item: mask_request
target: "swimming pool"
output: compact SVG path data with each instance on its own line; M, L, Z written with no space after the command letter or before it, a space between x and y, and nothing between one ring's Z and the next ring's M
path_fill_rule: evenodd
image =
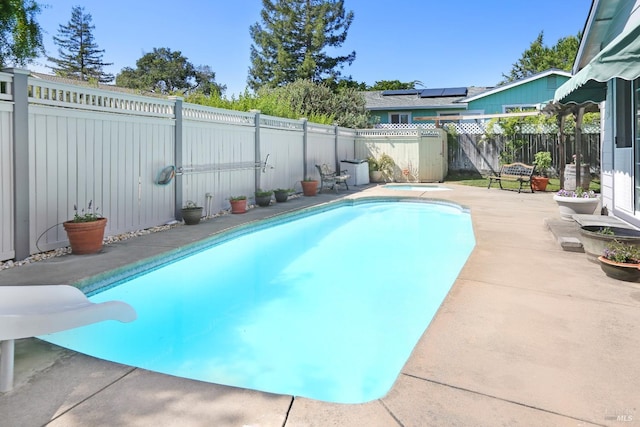
M436 184L387 184L383 186L386 189L394 190L415 191L431 192L434 191L450 191L451 189L446 187L440 186Z
M456 205L441 203L352 201L319 208L281 220L268 221L254 232L245 231L231 239L91 296L91 301L123 300L135 307L139 319L131 323L105 322L42 337L47 341L100 358L163 373L215 383L342 403L361 403L382 397L388 392L412 350L445 297L475 244L469 213Z

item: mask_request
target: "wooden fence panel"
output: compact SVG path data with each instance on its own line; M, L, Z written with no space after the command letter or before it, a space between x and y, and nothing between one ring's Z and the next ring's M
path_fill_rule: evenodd
M490 139L483 135L475 134L460 134L455 136L449 136L448 152L449 156L449 167L452 172L463 173L487 174L500 169L500 153L505 149L506 137L498 135ZM557 174L562 165L573 162L572 156L575 151L575 138L572 134L565 137L565 159L561 160L557 134L524 134L520 136L524 141L524 145L513 153L513 161L522 162L528 164L533 164L537 151L548 151L552 153L552 172ZM582 143L581 150L583 154L582 162L590 164L592 173L600 173L600 133L582 134Z

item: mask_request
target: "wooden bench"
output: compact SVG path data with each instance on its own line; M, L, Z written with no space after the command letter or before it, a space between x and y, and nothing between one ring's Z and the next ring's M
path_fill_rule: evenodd
M502 185L502 181L510 181L519 182L519 186L518 193L520 193L524 183L529 183L532 194L534 191L531 182L535 167L521 163L512 163L508 164L502 165L499 173L493 173L495 174L489 177L489 183L487 188L489 189L494 181L498 182L501 189L504 189Z

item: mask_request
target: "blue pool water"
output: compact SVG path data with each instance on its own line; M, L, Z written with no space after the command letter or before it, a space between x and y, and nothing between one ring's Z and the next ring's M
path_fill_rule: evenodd
M388 184L384 185L385 189L397 190L412 191L421 191L425 192L440 191L450 191L450 188L445 187L437 185L403 184Z
M127 324L111 321L40 337L47 341L100 358L167 374L227 385L342 403L361 403L382 397L388 392L411 352L445 297L475 244L469 213L453 205L397 201L348 204L277 223L243 235L139 276L90 297L91 301L124 300L135 308L139 319Z

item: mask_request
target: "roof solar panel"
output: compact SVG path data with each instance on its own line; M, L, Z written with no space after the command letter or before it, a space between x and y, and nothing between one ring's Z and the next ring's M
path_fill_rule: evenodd
M403 95L414 95L418 94L419 91L416 89L400 89L398 90L386 90L382 92L382 96Z
M438 88L434 89L426 89L422 90L420 94L421 98L433 98L442 96L442 94L444 90L443 88Z
M465 87L454 87L452 88L445 88L442 96L466 96L467 94L467 88Z

